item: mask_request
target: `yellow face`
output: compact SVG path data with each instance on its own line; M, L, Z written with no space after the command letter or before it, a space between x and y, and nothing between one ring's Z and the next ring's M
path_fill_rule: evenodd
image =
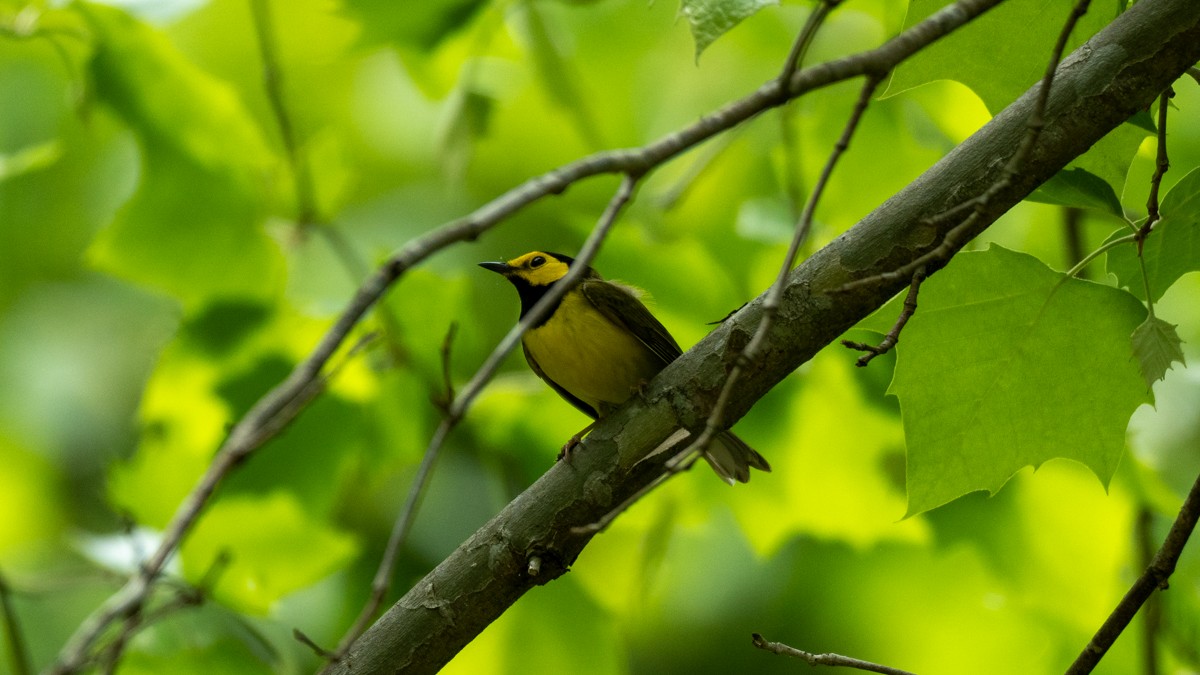
M521 278L532 286L546 286L564 277L568 272L568 264L558 259L552 254L539 251L533 251L506 262L510 269L505 272L506 276Z

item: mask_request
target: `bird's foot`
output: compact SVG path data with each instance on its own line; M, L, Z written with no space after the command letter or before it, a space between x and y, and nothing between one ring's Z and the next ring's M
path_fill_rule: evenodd
M573 436L563 445L557 458L560 461L566 460L569 464L574 448L579 445L582 439L582 434L577 434Z
M563 446L558 456L558 460L563 460L570 461L571 454L574 448L579 445L583 438L594 426L595 421L582 429L570 438Z

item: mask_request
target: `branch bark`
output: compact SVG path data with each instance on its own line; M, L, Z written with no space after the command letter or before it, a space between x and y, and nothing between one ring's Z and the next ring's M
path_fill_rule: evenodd
M678 428L700 429L716 401L728 369L761 320L763 296L758 297L660 374L645 393L605 420L567 462L558 463L419 582L364 634L347 656L330 670L334 673L435 672L526 591L564 574L593 536L589 531L572 532L572 527L591 523L656 478L672 452L644 456ZM735 421L778 382L909 283L906 279L830 294L848 282L904 266L936 247L962 219L929 219L983 193L997 182L1013 149L1019 146L1037 93L1036 86L927 172L790 274L773 328L758 359L746 368L731 396L725 419ZM1142 0L1062 63L1046 111L1046 126L1020 173L995 195L962 242L968 241L1066 164L1150 102L1200 58L1200 16L1191 0ZM540 559L539 575L529 575L530 559Z

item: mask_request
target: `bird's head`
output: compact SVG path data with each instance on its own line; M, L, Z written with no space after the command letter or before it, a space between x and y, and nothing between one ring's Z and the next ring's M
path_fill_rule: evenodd
M567 274L574 259L562 254L538 251L534 251L505 262L480 262L479 266L503 275L519 289L527 287L544 289L562 278Z

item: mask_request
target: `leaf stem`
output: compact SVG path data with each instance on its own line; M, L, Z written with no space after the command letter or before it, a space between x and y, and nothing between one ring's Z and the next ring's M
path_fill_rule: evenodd
M1120 245L1136 241L1137 233L1128 235L1106 242L1086 256L1071 268L1066 274L1066 278L1074 278L1089 264L1098 257L1104 253Z

